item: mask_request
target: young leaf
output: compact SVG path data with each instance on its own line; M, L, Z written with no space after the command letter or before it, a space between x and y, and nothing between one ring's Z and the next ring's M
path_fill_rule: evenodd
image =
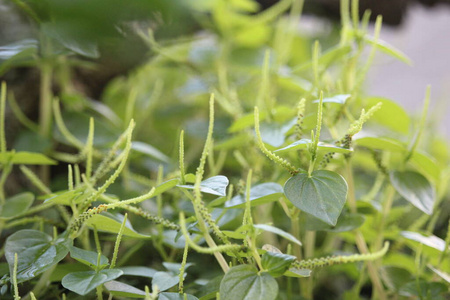
M308 269L302 269L292 268L288 270L282 275L289 277L293 277L300 278L308 277L310 276L312 271Z
M250 203L253 207L261 204L275 201L279 199L283 194L283 190L282 186L277 183L269 182L270 183L265 183L257 185L252 187L250 191ZM230 208L241 208L245 207L245 197L242 195L237 195L225 203L225 207Z
M9 162L13 164L37 165L53 165L57 164L57 162L40 153L28 152L24 151L18 152L13 152L9 151L4 153L0 153L0 163L4 164Z
M3 206L0 205L0 220L5 219L10 219L15 217L27 211L32 204L34 200L34 194L27 192L23 193L20 193L6 200Z
M254 224L253 227L256 228L274 233L283 237L292 242L297 244L301 246L302 245L300 241L292 235L291 234L280 229L266 224Z
M265 272L259 274L256 268L250 265L240 265L231 268L225 275L220 284L220 300L274 300L278 293L278 285L276 281L272 276Z
M188 294L183 294L167 292L163 292L159 294L158 300L198 300L198 298L192 295ZM186 299L185 297L184 295L186 295Z
M330 103L345 104L345 103L349 97L350 99L351 95L349 94L340 94L332 97L324 98L323 99L323 103ZM319 100L314 100L313 103L318 103L321 101Z
M285 147L276 150L273 152L282 152L298 150L302 149L306 149L311 146L313 145L311 139L301 139ZM323 142L319 142L318 145L318 152L328 152L345 153L349 153L353 151L352 149L349 149L341 147L331 144Z
M14 256L16 252L18 256L17 277L17 283L29 280L42 273L63 259L69 251L69 247L72 241L65 236L60 236L54 240L52 237L41 231L25 229L27 230L21 230L8 237L5 244L5 255L8 262L11 275L14 265Z
M73 246L71 247L70 248L70 256L76 260L92 268L99 267L100 269L106 267L108 264L108 258L103 255L100 256L99 266L97 266L98 260L98 253L93 251L90 251L79 248Z
M127 266L125 267L121 267L119 268L123 271L123 275L138 276L152 278L157 271L154 269L146 267L140 266Z
M95 271L75 272L67 275L62 279L61 284L66 288L80 295L85 295L87 294L98 286L102 284L117 278L122 275L122 271L118 269L104 269L97 272Z
M267 251L267 252L263 254L261 261L263 267L270 275L274 277L278 277L284 274L289 268L291 264L296 258L295 256L285 254L281 253L276 253Z
M109 232L115 234L119 232L121 226L121 222L101 214L94 215L85 222L86 225L92 228L95 226L99 231ZM123 235L130 237L144 239L148 239L152 236L141 234L137 232L127 224L123 231Z
M162 162L169 163L170 163L170 158L154 147L146 143L133 141L132 144L131 149L156 159Z
M316 231L342 232L350 231L360 227L364 223L365 219L364 214L354 213L355 214L349 213L344 213L340 215L335 226L331 226L310 215L305 215L304 226L305 230Z
M390 174L390 179L392 184L398 193L408 201L416 207L425 213L431 215L433 211L434 202L436 200L434 188L430 183L424 176L419 173L411 171L399 172L401 171L395 171Z
M413 65L410 59L403 53L399 50L395 48L391 45L386 42L379 39L375 39L372 37L366 35L364 38L367 42L373 45L376 45L378 49L387 54L398 59L399 60L409 65Z
M200 183L200 191L206 193L215 195L220 196L226 196L226 187L228 186L229 182L228 178L224 176L220 175L216 176L214 176L205 180ZM190 189L194 189L194 185L177 185L178 187Z
M418 242L442 252L445 250L445 241L438 237L433 235L427 236L425 236L419 233L407 231L402 231L400 234L404 237L410 240Z
M171 273L167 272L164 272L160 271L162 272L157 272L153 275L152 284L152 289L155 289L155 286L157 286L159 291L163 291L167 290L176 285L179 283L179 277L176 273L175 275Z
M372 115L371 120L376 122L388 128L406 135L409 133L410 125L410 118L406 111L399 105L391 100L385 98L375 97L371 97L366 99L366 105L373 106L380 102L382 103L381 108Z
M396 140L392 139L385 138L379 137L364 137L358 138L356 135L354 140L357 145L371 149L386 150L386 151L399 152L406 151L406 146Z
M345 203L347 195L347 184L344 178L340 175L334 172L326 170L319 170L312 172L311 177L304 173L298 174L292 177L285 183L284 190L286 197L298 208L314 216L330 225L335 226Z
M143 298L145 295L145 291L143 291L132 286L118 281L112 280L111 281L104 283L104 287L114 296L120 297L137 298Z

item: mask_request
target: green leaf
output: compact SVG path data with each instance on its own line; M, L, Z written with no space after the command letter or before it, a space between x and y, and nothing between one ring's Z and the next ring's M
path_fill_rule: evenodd
M18 256L17 277L18 283L31 279L47 270L60 261L66 256L69 251L69 247L73 240L68 239L65 235L61 235L54 240L52 237L40 231L27 229L25 230L21 230L8 237L5 244L5 254L10 270L10 274L13 274L14 262L14 256L16 252Z
M4 164L8 163L16 164L39 165L56 165L57 162L40 153L28 152L24 151L18 152L14 152L8 151L4 153L0 153L0 163Z
M314 216L330 225L335 226L345 203L347 195L347 184L344 178L340 175L334 172L326 170L319 170L312 172L311 177L304 173L298 174L292 177L285 183L284 190L286 197L298 208Z
M398 193L404 198L416 207L428 215L432 215L435 199L435 192L433 187L428 180L424 176L419 173L411 171L406 171L402 172L398 171L395 171L390 173L390 179L392 184Z
M260 128L260 132L262 141L274 147L280 147L285 141L285 136L288 131L296 124L296 118L295 118L283 124L273 123L261 123Z
M160 184L156 187L153 195L154 197L161 194L170 189L176 186L178 182L178 180L179 179L175 178L166 181Z
M181 265L180 263L162 262L163 266L170 272L175 275L178 275L180 271ZM184 267L186 271L190 266L194 265L191 263L186 263Z
M170 273L161 271L162 272L157 272L153 275L152 284L152 290L154 290L156 285L158 288L158 290L163 291L167 290L176 285L179 283L179 276L175 274Z
M442 253L445 249L445 241L438 237L433 235L427 236L425 236L419 233L407 231L402 231L400 234L404 237L410 240L415 241L435 249L441 251Z
M308 269L299 269L293 268L288 270L282 275L289 277L301 278L308 277L310 276L312 271Z
M330 103L345 104L345 102L352 96L349 94L340 94L332 97L324 98L323 99L323 103ZM313 103L318 103L321 101L318 99L316 100L314 100Z
M381 109L379 109L372 115L371 120L376 122L388 128L406 135L409 133L410 125L410 118L407 112L399 105L391 100L385 98L377 97L370 97L366 99L366 104L369 108L373 106L380 102L382 103Z
M73 246L71 247L70 248L70 256L76 260L90 267L95 269L97 267L101 269L107 266L108 264L108 258L103 255L100 256L99 266L97 266L98 260L98 253L93 251L90 251L79 248Z
M266 272L259 274L256 268L250 265L240 265L231 268L225 275L220 284L220 300L275 300L278 293L278 285L275 279Z
M270 232L274 233L281 236L290 241L299 245L302 245L300 241L292 235L291 234L273 226L265 224L254 224L253 227L259 229Z
M221 196L226 196L226 187L228 186L229 182L228 178L224 176L220 175L216 176L214 176L209 178L205 180L200 183L200 191L206 193ZM190 189L194 189L194 185L177 185L178 187Z
M352 51L352 47L349 45L338 45L334 47L332 47L325 52L319 58L319 64L323 65L326 68L333 63L338 62L341 58L342 57L348 54ZM292 72L300 72L305 71L311 69L312 65L312 61L308 61L308 62L294 68Z
M16 195L10 198L6 199L5 203L0 208L0 220L5 219L10 219L20 215L28 210L28 209L32 204L34 200L34 195L28 192L24 192Z
M225 140L221 140L220 142L214 144L214 149L217 150L224 150L237 149L249 143L250 141L249 136L246 132L241 134L237 134Z
M364 137L358 138L356 135L354 140L357 145L371 149L384 150L388 151L397 152L406 151L406 149L405 145L393 139L377 137Z
M436 160L427 154L416 150L417 151L414 151L411 157L410 161L414 166L428 176L437 183L440 180L441 170L436 161Z
M436 274L443 279L448 283L450 284L450 274L437 269L430 265L428 265L428 269L429 268Z
M399 295L409 297L419 297L419 299L447 300L448 298L443 295L448 290L448 286L445 284L437 282L430 282L423 280L413 280L402 287L399 292Z
M50 194L50 198L44 199L44 203L48 202L63 205L71 205L72 203L73 202L77 204L84 200L88 195L84 193L83 189L78 189L69 191L66 190Z
M248 113L250 114L246 114L237 120L233 122L233 124L227 130L231 133L240 131L243 129L254 126L254 114L252 113ZM264 120L268 114L261 110L260 115L260 121Z
M146 294L145 291L143 291L132 286L118 281L113 280L108 282L104 283L104 287L114 296L120 297L137 298L144 298Z
M119 232L122 223L112 218L105 216L103 212L103 214L97 214L86 220L85 224L91 228L96 227L100 231L116 234ZM124 228L123 235L130 237L144 239L148 239L152 236L141 234L135 231L128 222Z
M385 266L381 268L383 276L385 279L384 281L388 287L393 290L398 291L401 287L402 286L413 279L410 272L406 269L394 266Z
M25 39L12 44L6 45L0 47L0 76L4 74L9 68L21 66L29 66L35 64L38 53L38 42L33 39Z
M276 201L283 195L283 190L282 186L277 183L269 182L270 183L265 183L257 185L251 188L250 193L250 205L255 206L266 203ZM241 208L245 207L245 195L237 195L225 203L225 208Z
M402 52L386 42L382 40L376 40L372 37L366 35L365 37L364 35L364 40L373 45L376 45L379 50L391 56L396 58L401 61L409 65L413 65L410 59L403 53Z
M146 143L142 142L133 141L132 143L132 147L131 147L133 150L143 154L147 155L160 161L163 162L169 163L170 162L170 158L154 147Z
M159 294L158 300L186 300L184 299L191 300L198 300L198 298L192 295L188 294L183 294L167 292L163 292ZM184 295L186 295L186 298L184 298Z
M66 288L80 295L85 295L87 294L98 286L102 284L115 279L122 275L122 271L118 269L104 269L97 272L95 271L74 272L67 275L62 279L61 284Z
M271 252L267 251L267 252L263 254L261 261L263 267L270 275L274 277L278 277L284 274L289 268L291 264L296 258L295 256L279 253Z
M313 145L313 142L309 139L301 139L285 147L276 150L273 152L284 152L298 150L303 149L307 149ZM319 142L318 145L318 151L321 152L330 152L343 153L347 153L354 152L352 151L354 150L341 147L331 144L323 142Z
M127 266L125 267L121 267L119 268L123 271L123 275L138 276L152 278L157 271L154 269L146 267L140 266Z
M60 282L64 276L65 276L70 273L76 272L87 271L91 270L89 267L83 264L77 262L75 263L58 263L52 273L50 277L50 282Z
M335 226L331 226L310 215L305 215L304 226L305 230L316 231L342 232L349 231L359 228L363 224L365 220L365 216L363 214L355 213L356 214L348 213L342 213L339 217L337 222Z

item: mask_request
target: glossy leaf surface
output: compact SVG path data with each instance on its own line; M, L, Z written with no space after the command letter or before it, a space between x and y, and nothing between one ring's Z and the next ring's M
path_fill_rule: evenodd
M289 268L291 264L296 258L295 256L267 251L267 252L263 254L261 261L263 267L271 276L277 277L283 275Z
M43 232L35 230L26 229L17 232L8 237L5 244L5 255L8 262L11 274L13 273L14 261L14 256L16 252L18 256L17 279L18 283L31 279L47 270L60 261L66 256L69 251L71 240L64 236L60 236L55 240L50 236Z
M98 286L102 284L117 278L122 275L122 271L118 269L105 269L98 272L94 271L76 272L68 274L62 279L61 284L66 288L80 295L85 295L87 294Z
M335 226L345 203L347 195L347 184L342 176L334 172L326 170L313 171L310 177L303 172L292 177L285 183L284 190L286 197L298 208L314 216L324 222L330 225Z
M392 184L398 193L409 202L422 211L427 214L431 215L433 211L433 208L435 200L435 192L433 187L428 180L424 176L419 173L411 171L399 172L401 171L396 171L390 173L390 179Z
M226 273L220 284L220 300L274 300L278 293L278 285L275 279L267 273L265 272L259 274L256 268L250 265L240 265L232 268Z
M269 182L253 186L250 190L250 205L254 206L278 200L283 194L283 190L282 186L277 183ZM240 208L245 207L246 195L237 195L225 203L225 207L230 208Z
M20 215L28 210L28 209L32 204L34 200L34 194L27 192L21 193L10 198L6 199L5 203L0 207L0 219L8 219L13 218Z
M228 178L224 176L220 175L216 176L214 176L209 178L205 180L200 183L200 191L206 193L215 195L220 196L225 196L226 194L226 187L228 186L229 182ZM194 185L178 185L178 187L190 189L194 189Z

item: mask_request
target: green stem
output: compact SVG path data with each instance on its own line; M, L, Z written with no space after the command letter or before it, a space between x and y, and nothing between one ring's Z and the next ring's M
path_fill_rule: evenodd
M379 300L383 300L387 299L383 286L376 267L372 262L368 261L367 264L370 279L374 287L373 292L373 299L376 299L377 295ZM354 184L353 173L350 159L348 159L346 165L347 176L348 190L348 201L351 213L356 213L357 211L355 193L355 188ZM358 228L355 232L355 239L358 250L363 254L368 254L369 252L366 242L363 235Z

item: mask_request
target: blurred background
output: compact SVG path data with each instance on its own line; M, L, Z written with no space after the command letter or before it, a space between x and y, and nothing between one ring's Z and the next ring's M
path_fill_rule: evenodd
M75 79L74 87L90 98L100 99L104 89L110 80L118 76L126 74L148 59L147 47L137 35L129 34L137 26L143 25L152 27L158 39L167 39L192 33L200 30L203 25L193 18L194 10L185 6L179 1L168 1L128 2L124 4L99 0L89 4L85 1L18 1L0 0L0 63L29 46L37 47L34 41L39 38L34 21L41 21L41 31L58 40L67 48L79 54L85 62L94 62L99 68L77 68L74 75ZM447 55L450 45L450 1L442 0L424 0L420 1L406 0L389 0L375 1L361 0L360 5L361 14L367 9L372 10L372 18L379 14L383 15L382 39L403 52L411 59L413 65L408 65L386 55L378 53L374 64L369 73L366 88L367 94L385 97L398 102L409 112L420 113L426 86L430 84L432 88L431 119L445 136L450 137L449 100L450 60ZM326 38L337 34L334 24L339 23L339 0L306 0L304 7L304 13L300 31L309 32L312 39L322 36ZM25 112L33 118L37 94L29 94L36 89L40 74L23 68L9 69L3 65L0 69L0 79L5 80L10 84ZM259 0L262 10L278 2L271 0ZM119 21L126 25L130 20L135 23L119 27L111 25ZM22 67L33 65L23 57ZM26 6L31 7L34 13L27 15Z

